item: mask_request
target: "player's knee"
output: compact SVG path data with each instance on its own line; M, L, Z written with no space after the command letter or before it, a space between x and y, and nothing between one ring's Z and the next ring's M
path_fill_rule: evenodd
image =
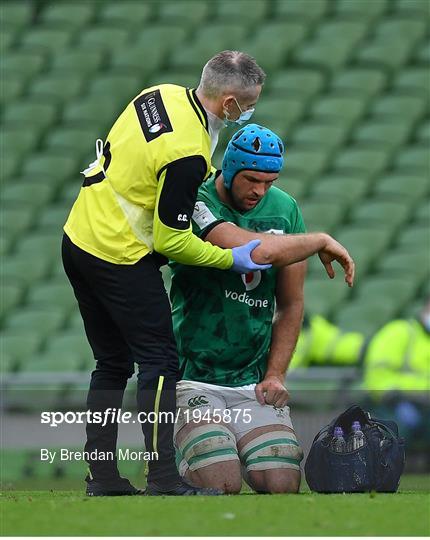
M297 493L299 489L300 485L300 477L301 479L300 471L294 470L289 470L277 471L273 470L272 473L275 472L275 474L267 475L265 479L265 485L266 491L273 494L290 493Z
M229 463L236 462L239 466L239 459L236 446L236 441L234 435L225 425L204 424L197 427L190 432L179 444L179 449L183 458L187 464L191 472L201 474L204 469L211 474L205 474L205 478L211 478L211 487L218 487L228 493L236 493L240 491L241 485L240 468L237 466L238 474L234 474L232 467L228 466Z
M283 431L276 431L263 434L257 437L244 446L240 453L241 460L247 471L249 477L253 484L257 486L256 490L266 491L272 493L294 493L299 489L300 481L300 463L303 458L303 452L297 441L294 433Z

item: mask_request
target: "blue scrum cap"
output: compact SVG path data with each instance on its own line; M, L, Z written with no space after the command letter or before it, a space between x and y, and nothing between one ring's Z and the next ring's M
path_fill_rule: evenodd
M229 142L223 158L222 169L225 188L230 189L234 178L237 173L243 170L254 170L260 172L278 172L282 169L283 161L284 146L281 139L271 130L256 124L249 124L235 133Z

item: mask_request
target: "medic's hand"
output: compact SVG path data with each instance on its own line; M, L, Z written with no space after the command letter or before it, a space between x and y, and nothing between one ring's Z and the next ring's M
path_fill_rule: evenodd
M271 268L271 264L255 264L251 258L251 253L262 241L258 239L256 239L251 241L244 245L238 247L232 248L233 260L232 270L241 274L245 274L254 271L261 270L265 270Z
M260 383L256 385L255 390L257 401L262 405L266 404L281 408L287 404L289 397L288 390L284 387L283 378L272 375L273 376L268 376Z

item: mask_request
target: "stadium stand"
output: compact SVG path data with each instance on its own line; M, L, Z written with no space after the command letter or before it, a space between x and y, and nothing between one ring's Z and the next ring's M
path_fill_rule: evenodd
M167 82L196 86L202 64L219 49L237 48L253 54L269 75L254 118L276 131L287 141L287 160L278 185L297 198L309 230L325 229L343 241L357 261L357 286L350 292L341 280L330 283L316 257L309 262L309 275L306 285L306 310L311 314L322 314L343 328L371 334L391 318L409 316L428 294L430 222L429 145L430 140L429 7L428 0L253 0L251 10L245 0L134 2L129 1L37 2L19 1L1 3L1 189L2 211L0 246L3 262L1 266L1 329L2 373L86 371L92 366L91 353L85 339L73 295L63 274L59 257L61 228L81 183L79 172L93 159L94 139L103 137L122 107L146 85ZM224 130L213 162L221 164L223 146L233 131Z

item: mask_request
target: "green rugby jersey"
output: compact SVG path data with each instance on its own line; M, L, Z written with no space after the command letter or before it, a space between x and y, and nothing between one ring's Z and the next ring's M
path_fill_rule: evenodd
M172 273L171 297L174 329L177 342L180 361L184 379L232 387L261 382L265 374L271 338L272 319L275 307L275 293L277 269L253 272L246 275L210 268L200 268L171 263ZM220 222L231 222L247 230L277 234L306 232L301 213L295 199L272 185L258 205L246 213L239 212L220 202L215 185L215 177L213 176L200 187L192 221L194 233L203 238L214 225Z

